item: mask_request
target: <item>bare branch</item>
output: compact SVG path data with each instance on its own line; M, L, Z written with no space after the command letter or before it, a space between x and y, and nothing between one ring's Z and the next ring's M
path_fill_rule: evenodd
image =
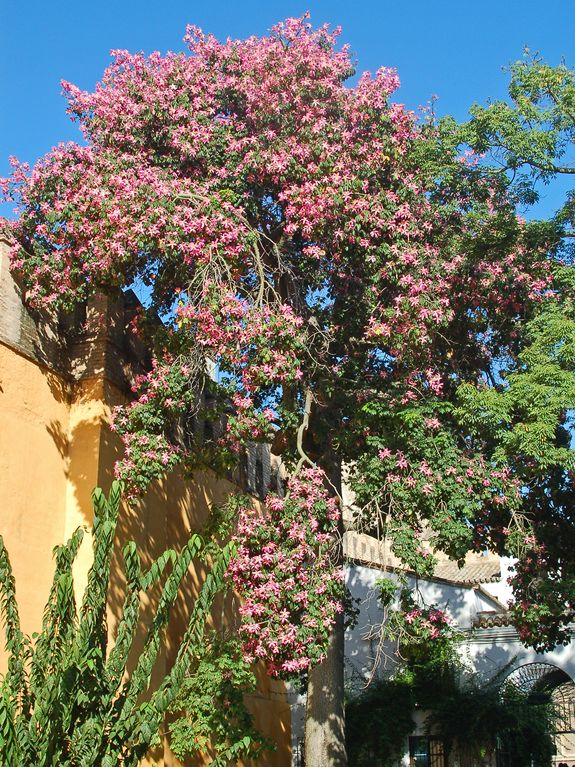
M296 446L300 458L294 472L293 477L296 477L305 463L315 467L315 464L305 452L303 448L303 438L306 431L308 429L313 397L311 389L307 389L306 394L303 419L298 429L297 436L297 442Z

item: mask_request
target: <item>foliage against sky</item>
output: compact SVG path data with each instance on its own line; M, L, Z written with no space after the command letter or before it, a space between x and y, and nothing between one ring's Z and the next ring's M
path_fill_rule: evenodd
M99 289L114 290L140 279L151 290L152 311L175 312L175 321L155 334L154 369L136 383L136 400L115 417L127 450L119 471L138 488L177 464L227 469L251 439L275 440L295 478L288 499L309 511L307 523L313 533L324 487L332 486L341 460L350 467L350 483L357 495L358 524L387 536L404 563L424 574L431 572L432 558L422 540L431 531L434 546L461 560L468 550L490 548L529 557L540 544L531 533L534 508L555 507L571 486L572 453L556 442L574 393L569 368L544 403L521 396L527 374L543 375L558 346L537 343L569 295L570 275L554 258L560 240L555 225L530 225L518 217L505 175L487 173L473 156L458 154L456 133L440 132L391 98L400 83L396 71L385 67L345 84L353 70L347 50L328 27L313 28L304 17L277 24L268 36L222 43L191 26L186 37L191 54L143 55L119 51L93 93L65 84L70 114L80 122L87 145L61 144L30 170L17 162L7 189L21 205L12 264L26 282L29 299L67 306ZM226 426L206 443L180 439L182 424L198 413ZM336 557L327 562L319 550L302 565L324 567L330 579ZM283 595L270 577L266 596L280 616ZM208 375L208 360L214 360L224 375L217 384ZM563 616L553 609L547 626L552 637ZM203 408L202 391L214 394L209 411ZM551 360L562 373L566 360ZM280 568L279 552L268 565ZM270 497L270 511L283 505Z
M352 4L339 0L284 0L280 3L263 4L257 0L246 0L241 4L226 0L213 4L175 0L167 6L145 5L128 0L121 4L103 0L94 8L66 0L50 6L38 0L30 0L25 7L13 0L5 0L2 21L11 34L6 34L0 52L0 100L8 106L0 122L0 176L8 173L8 154L33 162L59 141L77 139L77 132L63 113L60 82L63 78L91 91L109 62L109 50L122 48L134 51L183 50L182 31L187 23L194 23L223 39L266 34L270 27L281 18L301 15L308 10L315 25L327 22L340 24L360 69L376 70L380 65L396 66L403 80L399 98L413 110L426 103L436 93L438 114L452 114L464 120L471 102L485 103L489 98L504 98L507 79L500 69L518 58L526 45L555 65L564 57L571 66L575 60L574 41L571 33L574 11L561 0L550 0L543 11L539 0L483 1L480 14L475 5L449 0L433 4L420 0L407 4L378 0L360 0ZM4 215L9 215L10 205L4 205Z

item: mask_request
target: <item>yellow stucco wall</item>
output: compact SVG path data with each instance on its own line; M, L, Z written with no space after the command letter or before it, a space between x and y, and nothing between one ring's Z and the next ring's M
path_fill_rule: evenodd
M64 540L66 523L65 516L68 481L68 448L67 437L70 419L69 388L63 380L0 342L0 530L10 555L15 576L23 630L28 633L38 629L52 576L52 549Z
M113 465L119 453L118 440L109 427L110 408L124 399L120 390L102 376L72 382L11 345L0 341L0 530L10 555L15 577L22 628L28 634L39 629L53 574L52 549L67 539L77 526L91 524L91 492L96 485L108 490L113 478ZM190 530L199 527L213 501L223 499L232 486L206 474L184 481L176 475L153 487L140 507L124 509L119 526L119 541L136 540L146 565L169 545L177 549L186 541ZM267 767L287 767L290 763L290 712L284 686L261 675L260 693L251 698L249 704L262 731L279 745L277 751L263 757L258 764ZM183 596L174 611L165 649L153 676L159 680L174 657L189 614L200 573L190 572ZM109 608L109 626L112 633L123 599L123 580L118 556L114 567ZM91 561L90 541L86 538L75 567L76 591L81 595ZM179 764L166 745L165 754L155 753L152 765L175 767ZM0 674L7 660L0 647Z

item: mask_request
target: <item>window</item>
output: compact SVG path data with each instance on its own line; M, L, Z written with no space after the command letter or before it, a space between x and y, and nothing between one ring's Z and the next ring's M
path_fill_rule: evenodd
M263 461L260 455L257 455L255 462L255 467L254 471L255 477L255 491L257 496L261 499L263 499L265 494L264 475Z
M409 738L409 745L410 767L445 767L443 740L435 737L419 736Z

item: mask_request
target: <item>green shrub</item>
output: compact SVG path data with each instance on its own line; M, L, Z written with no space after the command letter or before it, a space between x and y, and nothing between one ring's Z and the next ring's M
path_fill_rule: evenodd
M66 544L55 549L56 567L40 633L29 638L21 632L15 593L15 585L8 555L0 536L0 611L5 629L9 668L0 682L0 764L4 767L125 767L136 765L157 739L164 716L182 689L188 670L203 643L204 631L214 597L222 589L232 545L220 549L197 597L174 664L155 692L150 689L151 674L161 647L170 612L190 563L203 547L202 539L194 534L179 554L169 548L144 573L135 543L129 540L123 548L126 582L125 596L113 646L109 647L106 614L111 562L121 496L121 484L114 483L107 500L99 488L93 492L94 520L92 534L94 558L79 612L75 603L72 567L84 534L79 528ZM139 656L133 657L132 646L139 624L141 596L161 583L156 610Z

